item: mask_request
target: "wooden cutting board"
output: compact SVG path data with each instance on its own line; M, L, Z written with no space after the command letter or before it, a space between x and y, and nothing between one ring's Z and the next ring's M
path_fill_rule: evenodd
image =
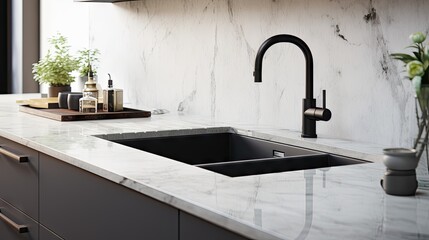
M36 108L49 109L58 108L58 98L56 97L52 97L54 98L43 98L31 99L21 100L17 100L16 103L20 105L27 105Z

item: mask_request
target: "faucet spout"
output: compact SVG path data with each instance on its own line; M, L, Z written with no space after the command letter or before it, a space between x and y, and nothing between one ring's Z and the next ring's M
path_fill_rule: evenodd
M282 34L271 37L262 43L257 53L255 61L254 78L254 82L262 82L262 63L265 52L273 45L277 43L284 42L292 43L300 48L304 55L306 62L306 73L305 96L303 100L302 123L302 137L311 138L317 138L316 129L316 121L322 120L323 121L328 121L331 117L331 111L325 107L325 91L323 94L323 108L316 107L316 101L313 97L313 58L309 47L305 42L296 36L286 34Z
M254 82L262 82L262 64L264 55L267 50L273 45L277 43L284 42L292 43L299 47L302 51L304 55L306 62L306 85L305 96L308 100L313 98L313 59L312 54L309 47L304 41L297 37L292 35L284 34L280 34L282 35L277 35L270 38L263 42L259 49L255 59Z

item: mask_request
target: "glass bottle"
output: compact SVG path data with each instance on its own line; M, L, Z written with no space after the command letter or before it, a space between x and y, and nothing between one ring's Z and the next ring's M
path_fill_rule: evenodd
M110 74L108 74L109 76L108 84L108 88L103 90L103 111L110 112L115 112L122 111L123 109L123 93L122 89L117 89L113 88L113 81L111 78Z
M97 113L97 98L93 97L93 93L91 92L84 92L83 95L83 97L79 99L79 112L84 113Z

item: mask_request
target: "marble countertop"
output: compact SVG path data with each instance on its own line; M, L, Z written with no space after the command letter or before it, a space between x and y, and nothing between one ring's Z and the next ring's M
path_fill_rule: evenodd
M385 194L379 183L386 169L381 162L381 150L384 146L328 138L321 136L316 139L301 139L299 132L236 124L217 123L200 117L181 115L173 113L154 115L150 118L68 122L59 122L19 112L14 100L32 98L37 95L0 95L0 135L49 155L183 210L222 227L254 239L429 239L429 189L420 186L415 197L398 197ZM126 138L151 135L153 136L231 130L242 134L289 144L371 161L374 163L231 178L206 170L118 144L93 136L98 135L108 138ZM426 164L420 164L418 171L418 178L427 179L428 175Z

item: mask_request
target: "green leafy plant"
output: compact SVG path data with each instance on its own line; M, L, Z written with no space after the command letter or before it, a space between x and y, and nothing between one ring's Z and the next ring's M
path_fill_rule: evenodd
M39 62L33 64L33 72L35 81L42 83L46 83L52 86L66 86L71 84L74 80L74 76L72 76L72 72L78 69L78 60L69 53L70 47L67 42L67 38L63 36L58 32L55 36L49 38L49 42L50 46L45 56L39 60Z
M418 128L418 133L415 139L413 148L417 151L416 155L419 160L426 148L426 156L429 164L428 146L429 138L429 46L423 44L426 39L426 35L420 32L409 35L413 45L406 47L412 49L412 54L396 53L391 54L392 58L403 62L407 74L407 78L412 81L416 94L415 98L416 100L415 110Z
M413 44L407 47L413 49L412 55L408 54L400 53L395 53L391 54L392 58L398 60L402 61L407 72L407 78L412 81L414 87L417 94L419 96L422 85L429 85L429 69L428 71L429 63L429 46L424 46L423 42L426 40L426 35L420 32L410 35L410 39L412 40Z
M89 65L91 65L92 69L94 75L97 75L96 68L98 61L99 63L99 58L100 51L97 49L88 49L84 48L86 49L80 50L78 51L79 69L79 74L81 77L88 76L90 69Z

